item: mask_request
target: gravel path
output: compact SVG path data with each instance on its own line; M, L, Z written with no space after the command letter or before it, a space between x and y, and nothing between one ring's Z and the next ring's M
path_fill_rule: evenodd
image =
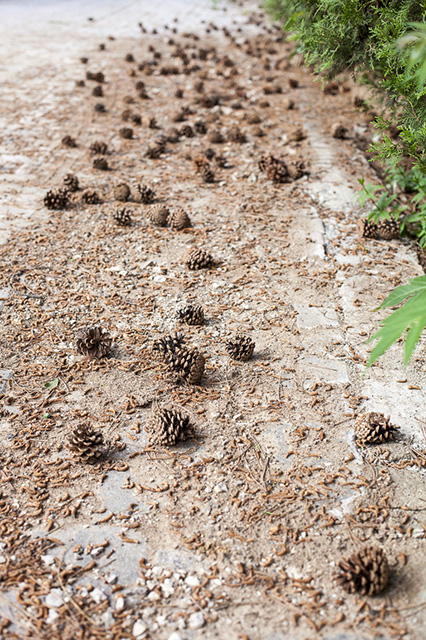
M70 2L3 2L0 78L4 87L1 227L2 235L0 383L0 513L0 632L5 639L40 638L150 638L170 640L233 638L358 640L362 638L423 638L425 593L424 522L423 347L404 372L399 344L366 374L367 340L381 317L371 312L392 287L422 273L408 240L365 240L357 234L357 220L363 215L354 204L358 176L375 179L354 138L371 135L370 114L353 108L357 88L342 76L336 93L325 93L255 6L164 1L141 11L141 3ZM385 551L390 567L389 585L376 597L346 593L337 582L338 563L368 544ZM202 379L191 385L180 354L168 368L155 351L155 341L176 331L183 333L186 347L205 355ZM356 418L371 411L385 414L399 428L391 442L363 447L356 442ZM111 332L112 344L108 357L94 360L76 352L76 333L96 324ZM153 189L153 204L187 212L192 225L181 230L153 225L144 187ZM163 409L178 411L186 440L170 447L154 441ZM51 211L42 204L47 190L60 188L66 174L77 175L80 187L64 207ZM241 333L255 343L254 356L243 362L231 357L226 344ZM177 312L188 305L202 305L206 320L200 327L179 322ZM188 269L188 254L194 247L210 253L214 262L199 270ZM103 457L89 463L75 453L86 446ZM118 201L116 187L125 182L132 193L126 202ZM338 121L348 129L345 139L332 138L332 126ZM102 435L103 445L94 439L75 430L83 425ZM92 143L102 141L109 149L103 156L91 152ZM131 218L129 226L116 223L121 208ZM86 78L87 72L106 75L100 84ZM100 157L108 162L108 171L93 166ZM64 135L75 139L77 147L63 146ZM270 154L286 163L267 163ZM103 95L93 96L93 87L101 86ZM83 199L96 191L98 202ZM283 182L271 180L281 170Z

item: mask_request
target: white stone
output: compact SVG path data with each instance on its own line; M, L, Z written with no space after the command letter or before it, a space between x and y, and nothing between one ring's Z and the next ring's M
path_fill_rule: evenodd
M119 596L116 601L115 605L115 609L118 611L121 611L124 607L125 601L123 597L121 596Z
M90 593L92 599L98 604L101 602L106 600L107 598L106 594L101 589L96 587Z
M215 493L227 492L228 490L227 486L225 482L221 482L213 488Z
M205 623L204 615L200 612L195 612L189 616L188 623L189 628L194 629L198 629L203 627Z
M4 556L0 556L0 564L6 563L6 558Z
M45 604L50 608L54 608L61 607L64 603L63 594L61 589L52 589L46 597Z
M114 584L117 582L118 576L114 574L110 574L106 576L106 582L109 584Z
M53 564L55 559L54 556L50 555L42 555L41 558L44 563L49 566Z
M53 623L59 616L59 613L54 609L49 609L48 615L46 619L46 623L49 624Z
M161 586L163 593L166 598L171 596L174 593L175 589L172 580L168 579L165 579L163 584Z
M160 598L159 594L155 591L151 591L147 596L148 600L152 601L156 601L156 600L160 599Z
M197 576L193 575L188 575L185 581L186 584L192 587L198 586L200 585L200 581Z
M148 628L148 625L142 620L137 620L134 624L133 626L132 633L134 637L139 638L143 636L146 632Z
M178 632L174 631L168 638L168 640L182 640L182 637Z

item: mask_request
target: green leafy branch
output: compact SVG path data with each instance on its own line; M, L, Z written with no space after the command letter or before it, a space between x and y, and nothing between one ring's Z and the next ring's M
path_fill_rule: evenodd
M423 330L426 326L426 275L414 278L408 284L397 287L377 309L382 309L396 306L404 303L402 307L395 310L381 323L381 328L367 341L379 340L372 351L366 367L369 367L393 344L406 332L404 352L404 365L407 365Z

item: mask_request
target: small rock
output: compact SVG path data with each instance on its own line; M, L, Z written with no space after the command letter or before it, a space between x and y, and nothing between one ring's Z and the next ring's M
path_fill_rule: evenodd
M205 623L204 615L200 612L195 612L189 616L188 623L189 628L192 629L198 629L203 627Z
M173 632L168 638L168 640L182 640L182 639L181 635L177 632Z
M115 605L115 609L118 611L121 611L124 607L125 601L123 597L121 596L119 596L116 601Z
M156 600L160 599L160 595L155 591L151 591L147 596L148 600L152 601L156 601Z
M139 638L143 636L146 632L148 628L148 625L142 620L137 620L134 624L133 626L132 633L134 637Z
M185 581L186 584L192 587L199 586L200 584L200 582L197 576L194 576L188 575Z
M4 556L0 556L0 564L6 563L6 558Z
M41 558L44 563L49 566L53 564L55 559L54 556L50 555L41 555Z
M51 624L52 623L59 617L59 613L54 609L49 609L48 615L45 621L46 621L47 624Z
M46 606L50 608L54 608L61 607L64 603L62 589L52 589L47 595L45 601Z
M92 599L98 604L102 603L101 602L106 600L107 598L106 594L99 588L98 589L97 587L92 590L90 594Z
M227 486L225 482L221 482L213 488L215 493L227 492L228 490Z

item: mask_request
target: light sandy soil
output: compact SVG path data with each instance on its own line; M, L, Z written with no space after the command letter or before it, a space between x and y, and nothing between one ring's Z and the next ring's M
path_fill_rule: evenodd
M392 287L422 273L409 240L380 241L360 239L355 228L361 213L354 204L358 176L376 179L352 137L371 134L368 115L352 107L357 88L343 78L337 95L325 94L270 23L253 7L164 0L154 7L139 3L90 2L2 3L0 76L6 100L2 112L2 225L0 405L0 602L2 638L147 638L178 640L230 638L359 640L363 638L423 638L425 604L423 422L424 351L422 345L407 372L400 368L400 344L366 373L367 340L381 316L371 312ZM339 562L366 544L383 548L390 563L388 588L375 598L348 594L335 582ZM200 385L179 381L153 356L153 341L177 330L207 358ZM178 409L191 420L196 436L172 448L152 446L148 433L159 407ZM366 411L384 412L399 429L394 442L362 448L355 443L354 419ZM90 465L72 457L66 445L71 430L82 423L99 429L110 448L99 462ZM155 189L155 202L187 210L193 226L180 232L150 224L147 205L137 202L138 184ZM76 353L76 331L97 324L110 330L114 345L108 358L89 360ZM263 153L306 164L305 175L282 185L270 181L258 165ZM50 211L42 205L46 190L58 188L67 173L76 174L81 186L64 209ZM148 158L145 150L161 136L204 120L207 132L169 142L158 159ZM254 358L242 363L228 357L226 342L240 332L255 341ZM175 313L188 303L203 305L207 322L202 326L180 325ZM216 261L211 268L191 272L184 261L191 247L205 248ZM215 182L204 183L192 160L212 148ZM109 171L95 170L89 145L101 139L107 143ZM95 83L85 78L86 72L104 72L103 97L92 96ZM133 195L126 205L115 200L113 188L124 181ZM348 140L333 140L330 127L338 120L348 127ZM112 215L125 206L134 220L130 226L118 226ZM97 190L100 204L83 204L84 189ZM142 125L122 121L125 108L142 117ZM232 126L245 133L245 142L232 141ZM188 65L173 55L178 44L188 56ZM142 80L149 98L140 99L135 84ZM125 141L119 131L131 125L134 138ZM75 149L60 143L65 134L76 139ZM224 135L222 144L211 141L214 129ZM174 121L181 108L187 107L183 121ZM94 111L100 101L106 113Z

